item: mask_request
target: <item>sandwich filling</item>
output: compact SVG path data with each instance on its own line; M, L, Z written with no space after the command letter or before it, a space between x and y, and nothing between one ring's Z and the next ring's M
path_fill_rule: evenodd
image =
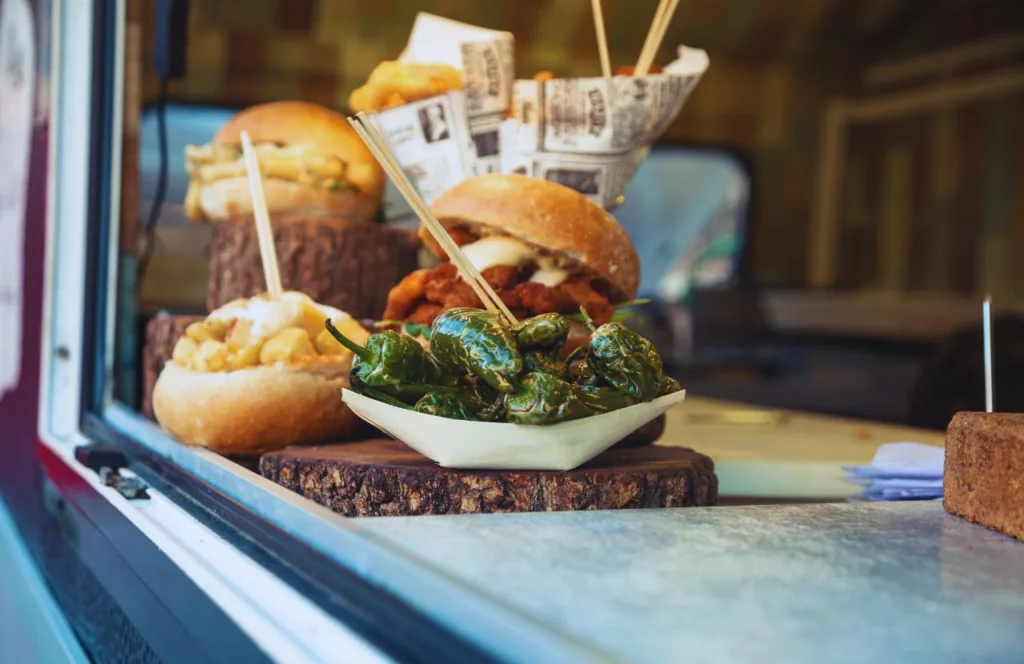
M524 243L508 236L492 236L478 238L463 229L451 229L450 234L476 268L518 319L546 313L576 314L583 306L597 324L608 322L614 313L607 286L603 281L581 273ZM439 314L446 310L458 307L482 307L481 303L471 287L459 277L455 266L445 257L443 262L435 268L417 270L406 277L389 294L384 320L402 320L429 326Z
M279 145L274 143L261 142L254 145L262 176L268 179L277 179L308 186L314 189L326 191L360 190L358 173L350 172L349 163L334 155L326 155L316 150L316 146L308 144ZM193 218L201 218L200 197L200 187L224 180L248 177L241 146L215 144L211 143L203 146L187 146L185 151L186 159L186 169L191 178L185 201L186 213Z
M216 310L204 320L190 325L173 350L172 359L179 366L201 372L231 371L259 366L270 366L280 362L309 364L327 359L337 362L351 360L351 352L334 339L325 328L324 321L328 318L348 335L362 343L369 334L350 316L336 309L315 303L308 296L295 292L285 292L279 300L272 300L265 296L233 301Z

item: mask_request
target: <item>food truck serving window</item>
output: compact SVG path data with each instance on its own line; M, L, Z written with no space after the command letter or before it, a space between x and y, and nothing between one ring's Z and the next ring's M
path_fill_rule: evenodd
M488 661L497 653L572 661L588 651L572 638L506 605L483 588L456 582L403 545L348 516L397 513L406 488L361 476L357 496L310 501L300 495L300 451L289 457L292 444L329 442L371 431L339 399L343 385L374 406L395 407L393 394L348 377L354 354L366 364L371 330L389 326L407 356L423 362L423 382L392 380L395 393L439 384L454 391L424 389L401 408L473 426L500 418L503 424L579 424L598 437L585 459L544 461L541 470L574 468L626 437L649 443L664 430L662 415L684 395L647 339L612 324L633 314L642 296L687 297L677 283L732 284L740 264L750 173L737 160L705 151L658 148L640 173L656 191L660 179L684 179L708 199L685 220L672 217L673 200L659 210L680 241L633 245L628 233L643 232L647 207L626 201L619 223L603 209L619 206L638 163L679 111L708 64L703 50L679 48L679 59L649 79L627 75L613 91L609 79L522 80L538 96L543 85L558 85L595 108L556 151L529 153L507 133L514 76L511 35L410 11L411 32L387 47L402 59L371 67L354 90L308 75L298 84L263 61L260 47L320 57L289 35L254 46L245 30L223 36L203 29L204 21L226 20L212 2L66 2L54 18L60 37L54 117L41 436L54 461L66 462L109 503L97 528L179 629L154 641L158 656L195 656L212 648L229 660L320 659L340 642L359 660ZM536 228L530 243L503 232L454 227L445 250L417 238L415 210L437 202L477 174L519 189L508 201L583 211L572 249L559 248L561 228ZM415 340L443 317L495 333L507 356L455 372L465 335L452 333L451 359L439 360ZM604 329L611 344L635 342L644 380L613 388L615 367L595 369L587 392L584 362L567 360L572 340L585 352ZM562 337L550 343L493 321L547 315ZM525 366L560 404L538 408L507 395L527 384ZM357 134L334 108L374 111L382 138ZM538 491L529 510L601 508ZM698 458L704 491L685 489L687 505L714 501L713 472ZM386 142L396 162L390 184L366 140ZM713 257L722 268L705 276L693 244L727 246ZM261 0L282 21L299 21L314 33L313 19L290 14L292 3ZM273 226L262 226L250 169L255 162ZM324 469L316 481L328 488L342 484L337 470ZM490 493L477 490L481 511L503 511ZM446 275L443 287L416 289L415 280ZM607 428L593 417L614 412L626 423ZM204 594L214 603L207 612L186 608ZM317 4L326 16L349 4L325 0ZM659 273L639 279L640 260ZM614 93L620 116L604 116ZM485 185L467 199L490 196ZM145 558L146 542L161 564ZM219 56L225 71L209 70Z
M51 215L46 341L54 357L45 371L41 434L45 446L94 484L116 490L102 494L130 523L116 525L117 514L104 510L107 536L128 562L125 568L110 570L112 579L135 570L168 616L137 605L139 623L150 623L154 651L162 657L204 656L214 652L230 661L259 661L266 655L285 661L318 661L338 648L354 661L419 661L439 656L447 661L490 661L467 628L458 628L458 617L472 613L504 635L496 639L513 645L522 636L521 618L506 616L471 589L452 584L418 564L410 552L373 541L355 525L258 476L252 458L233 458L179 443L140 410L144 371L140 371L145 322L167 314L139 308L136 250L144 235L134 219L148 214L137 205L138 93L135 67L150 65L138 57L138 6L109 0L95 3L70 3L53 18L60 24L62 51L54 73L65 81L54 114L54 208ZM145 558L147 537L159 556L169 557L218 607L203 610L175 575L161 578L160 566ZM237 639L220 609L247 625ZM163 225L156 242L175 241L174 222ZM165 203L165 216L180 214L180 200ZM185 633L158 624L161 618L185 626ZM258 602L257 614L237 601ZM192 243L186 227L179 243Z

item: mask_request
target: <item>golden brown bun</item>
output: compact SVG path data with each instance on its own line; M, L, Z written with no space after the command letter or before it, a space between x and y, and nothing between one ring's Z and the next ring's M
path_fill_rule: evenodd
M637 253L628 235L608 212L570 188L546 180L511 174L489 174L467 180L446 191L432 204L431 210L446 228L463 227L480 234L504 234L515 237L562 258L568 265L588 272L607 281L613 290L613 302L635 298L639 284L640 268ZM424 227L419 233L427 246L440 256L442 252Z
M273 142L288 145L306 144L316 147L317 152L338 157L347 163L346 179L364 193L379 199L383 193L385 181L383 170L343 115L325 107L305 102L293 101L282 101L255 106L242 111L227 121L214 137L212 143L237 146L241 143L241 131L247 131L254 143Z
M380 204L380 198L352 190L330 191L280 179L267 178L262 181L268 210L271 214L285 212L292 214L338 217L351 220L372 220ZM219 180L204 185L192 184L197 187L196 196L186 199L186 213L190 218L220 221L240 215L252 214L252 207L248 179L239 177Z
M279 364L249 368L231 372L199 372L181 367L171 362L165 365L153 390L153 409L157 421L181 442L205 447L222 454L256 454L300 443L312 443L340 439L352 434L358 428L358 418L342 403L341 389L348 386L350 361L338 361L304 365Z

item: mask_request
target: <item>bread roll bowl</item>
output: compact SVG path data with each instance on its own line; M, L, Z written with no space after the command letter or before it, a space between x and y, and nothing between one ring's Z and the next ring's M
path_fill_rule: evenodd
M153 410L158 423L183 443L205 447L222 454L254 454L302 443L314 443L346 438L356 432L360 422L340 400L341 389L347 387L353 355L325 332L324 321L329 318L350 337L362 343L370 334L346 313L317 304L299 292L285 292L279 301L266 296L234 301L214 311L204 320L192 324L177 343L171 360L163 367L153 391Z

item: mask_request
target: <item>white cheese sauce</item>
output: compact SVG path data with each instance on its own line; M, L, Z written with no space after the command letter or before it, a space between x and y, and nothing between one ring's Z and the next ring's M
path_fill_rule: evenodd
M336 322L348 319L349 315L334 308L316 303L305 294L292 291L282 293L280 300L271 300L264 295L249 299L235 300L224 305L210 314L208 318L216 320L250 320L253 324L252 333L259 337L268 338L288 327L312 327L318 320L321 327L324 319L329 318Z
M479 272L495 266L519 266L535 260L538 264L538 268L529 281L549 286L556 286L566 280L569 274L566 270L556 267L553 260L549 258L539 258L536 251L522 242L508 236L489 236L461 247L463 252Z

